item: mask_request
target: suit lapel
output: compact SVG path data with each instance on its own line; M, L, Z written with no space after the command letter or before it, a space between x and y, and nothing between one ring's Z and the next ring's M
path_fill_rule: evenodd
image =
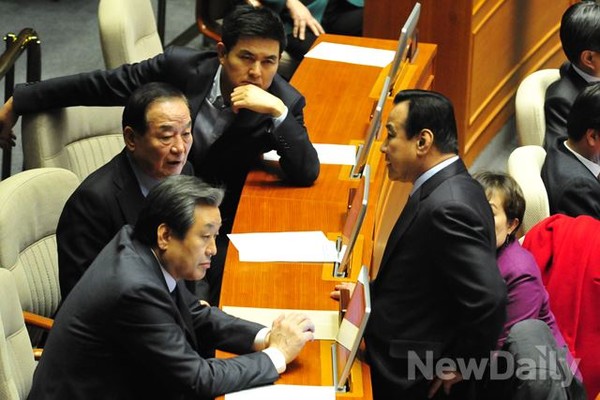
M179 312L180 318L181 316L180 324L184 330L185 333L188 340L196 350L198 348L196 340L196 337L194 333L193 324L189 308L182 294L182 290L186 290L185 285L178 281L177 286L177 300L176 305Z
M145 201L136 178L130 165L124 150L121 154L117 162L117 169L114 180L115 186L119 189L116 195L119 206L127 224L134 224L139 214L141 202Z
M189 343L197 350L198 348L196 337L194 333L192 318L185 297L181 293L182 290L187 290L182 282L177 282L177 301L174 301L169 292L165 279L158 261L152 252L147 246L139 244L139 242L132 242L136 248L137 252L143 259L145 264L151 266L154 279L158 280L164 288L165 293L173 307L177 322L183 330Z
M419 204L420 190L417 190L409 199L401 213L389 236L380 265L383 267L386 263L394 249L395 249L398 242L405 232L414 218L417 214Z
M199 68L197 74L191 76L187 83L186 91L191 111L192 121L193 125L195 123L195 119L198 115L200 109L212 86L215 75L219 65L219 61L216 56L214 59L202 64L202 68ZM195 95L190 96L191 92Z
M460 159L439 171L425 182L409 199L391 232L383 254L378 275L381 275L381 270L386 268L386 264L392 253L418 213L420 204L442 183L449 178L455 175L467 172L466 168Z

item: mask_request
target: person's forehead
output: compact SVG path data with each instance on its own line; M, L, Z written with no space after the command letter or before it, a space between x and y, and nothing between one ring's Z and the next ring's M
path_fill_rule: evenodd
M156 99L149 103L146 109L146 113L158 111L160 112L175 108L179 109L179 108L183 107L187 109L188 108L185 99L178 97L162 97L157 99Z
M390 112L388 119L387 126L392 126L397 129L399 126L403 126L406 121L408 114L408 102L402 102L395 105Z
M238 51L247 51L255 54L259 54L267 56L273 55L277 56L279 52L279 46L280 44L277 40L269 38L253 37L241 37L237 42L231 51L237 52Z
M190 119L191 117L188 106L185 100L177 97L167 98L154 101L147 106L146 113L146 117L149 123L155 120L161 120L175 118L179 119L182 118Z
M219 208L215 206L198 204L195 208L195 213L194 217L196 225L203 227L219 227L221 224L221 218Z

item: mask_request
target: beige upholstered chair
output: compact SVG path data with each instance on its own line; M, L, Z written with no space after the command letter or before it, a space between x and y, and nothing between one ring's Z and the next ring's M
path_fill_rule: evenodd
M38 168L18 173L0 182L0 267L11 271L17 284L19 297L23 310L47 317L53 316L59 304L60 296L58 277L58 262L55 232L60 214L66 201L78 185L80 180L70 171L59 168ZM3 294L0 302L4 302Z
M526 204L525 214L521 228L521 234L525 234L529 229L543 219L550 216L548 195L540 174L545 159L546 153L542 146L535 145L517 147L510 155L508 161L508 173L515 179L522 189L525 198Z
M548 86L552 83L560 78L559 69L542 69L534 72L524 78L517 89L515 103L515 114L517 135L521 146L530 145L543 145L545 130L545 118L544 111L545 93Z
M124 148L122 133L121 118L123 107L69 107L51 111L24 115L22 121L22 132L24 167L26 169L45 167L56 167L63 168L73 171L81 181L89 174L107 162Z
M29 337L24 321L15 281L11 271L0 268L0 291L2 298L0 302L0 399L7 400L25 400L31 388L35 362Z
M123 64L141 61L162 53L163 49L157 27L154 11L150 0L100 0L98 10L98 20L101 44L105 64L107 68L114 68Z

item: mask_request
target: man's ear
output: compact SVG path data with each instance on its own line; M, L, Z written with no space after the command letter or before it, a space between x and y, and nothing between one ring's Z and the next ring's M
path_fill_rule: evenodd
M130 126L126 126L123 131L123 136L126 148L130 151L134 151L136 146L135 139L135 131Z
M597 72L596 70L596 66L593 60L594 56L598 56L595 51L589 50L585 50L581 52L579 60L580 65L586 72L591 73Z
M169 226L164 223L163 223L158 226L157 231L157 246L160 250L165 251L168 247L169 242L171 237L171 234Z
M433 132L428 129L424 129L419 132L417 142L417 152L420 154L427 154L430 150L433 144L434 138Z
M584 137L587 144L591 147L595 147L598 143L600 140L600 134L599 130L591 128L588 128L585 133Z
M225 57L227 53L227 51L226 47L223 42L218 42L216 45L216 49L220 63L223 64L224 62Z

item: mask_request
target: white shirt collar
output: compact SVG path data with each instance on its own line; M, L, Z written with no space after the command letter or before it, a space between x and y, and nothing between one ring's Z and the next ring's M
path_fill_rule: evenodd
M458 154L452 157L439 163L423 173L415 181L413 187L409 195L410 196L416 192L425 182L438 172L447 166L459 159Z
M220 96L221 100L223 98L221 89L220 80L222 68L222 65L219 65L213 80L213 83L208 96L208 100L213 106L215 102Z
M171 294L175 288L177 283L173 276L169 274L169 272L164 268L154 250L152 249L151 248L152 253L158 262L162 272L169 291Z
M598 177L600 173L600 165L595 163L592 161L584 157L569 147L566 140L564 142L564 146L572 153L573 153L578 160L583 163L586 168L590 170L594 177Z
M586 82L591 83L600 82L600 77L597 77L589 74L585 72L578 67L574 64L571 64L574 69Z
M146 197L151 189L159 183L160 183L160 180L154 178L148 175L144 172L139 167L133 159L133 158L129 152L126 152L128 160L131 166L138 183L138 184L143 196Z

